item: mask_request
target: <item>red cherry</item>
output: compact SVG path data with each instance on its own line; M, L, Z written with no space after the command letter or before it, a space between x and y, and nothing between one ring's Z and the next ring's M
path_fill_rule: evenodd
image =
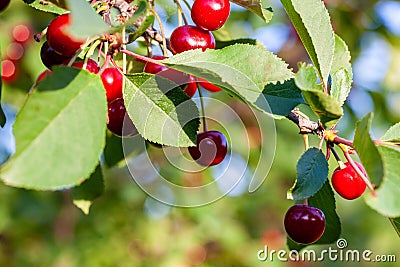
M348 200L352 200L357 198L361 196L364 192L366 188L366 184L361 177L348 162L345 163L346 167L344 169L340 169L340 167L336 168L332 176L332 185L335 190L339 195ZM355 162L364 175L367 175L365 170L361 164L357 162Z
M164 78L168 79L172 81L178 85L185 85L190 82L190 78L188 74L160 65L151 62L147 62L144 68L144 72L149 73L156 74ZM159 60L165 59L167 57L161 56L153 56L152 59Z
M223 89L211 83L204 79L200 78L199 79L199 84L205 89L211 92L218 92L222 90Z
M2 80L6 83L11 83L15 81L18 75L18 71L15 62L12 61L8 59L6 59L1 62L2 66L1 70Z
M66 62L68 63L71 58L72 57L69 57L63 56L57 53L49 46L47 41L43 43L43 44L40 51L40 54L42 62L46 67L50 69L54 66L56 65L60 65Z
M198 26L206 30L213 31L221 28L228 18L230 13L230 4L229 0L195 0L192 6L191 15L193 22Z
M316 242L323 234L325 229L326 223L325 217L322 211L315 207L300 204L296 204L289 208L285 215L284 222L284 226L287 233L290 238L294 241L298 243L305 244L310 244Z
M31 29L29 26L22 24L15 26L12 31L12 36L14 40L14 41L24 45L28 43L30 41L34 39L32 38L33 34Z
M86 69L88 71L92 73L97 74L99 71L99 67L97 63L93 60L89 58L87 62ZM84 64L84 61L77 61L72 64L72 67L78 68L82 69ZM69 61L65 62L63 63L65 64L69 63L67 62Z
M10 2L10 0L1 0L0 3L0 12L6 9Z
M116 68L106 68L101 75L102 82L104 87L106 91L107 101L110 102L118 98L122 98L123 82L123 76L120 71Z
M203 52L208 48L215 49L215 41L214 37L211 32L202 29L196 26L186 25L182 25L184 26L177 27L172 33L170 37L170 45L171 49L175 54L194 49L201 48Z
M189 147L188 149L190 154L195 161L199 164L203 166L211 166L219 164L225 157L227 153L227 142L225 136L221 132L217 131L204 131L206 132L201 132L197 134L197 145L194 147Z
M36 84L37 84L41 81L47 76L52 74L52 71L50 70L46 70L48 69L45 70L41 73L39 75L36 80Z
M194 77L190 75L189 77L190 80L188 84L183 89L186 94L191 98L194 96L197 90L197 85L196 81Z
M124 137L129 136L133 136L138 133L133 123L126 112L126 108L125 107L123 98L118 98L108 104L108 119L107 126L110 131L116 135Z
M47 33L46 35L49 46L55 50L58 53L65 56L71 56L75 54L82 44L84 44L85 40L82 40L71 37L65 30L70 26L71 22L70 14L64 14L59 16L52 20L48 26Z

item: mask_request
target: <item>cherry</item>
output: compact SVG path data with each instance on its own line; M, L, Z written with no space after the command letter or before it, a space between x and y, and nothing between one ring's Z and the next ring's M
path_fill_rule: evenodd
M56 65L60 65L65 62L69 63L68 62L71 57L69 57L63 56L57 53L49 46L47 41L45 42L44 42L41 48L40 53L41 59L43 63L46 67L50 69L54 66Z
M18 72L16 64L12 60L6 59L1 62L1 72L2 80L7 83L11 83L15 81L18 75Z
M84 44L85 40L76 39L70 36L66 31L67 27L71 24L71 19L70 14L64 14L59 16L52 20L48 26L47 33L46 35L49 46L55 50L58 53L65 56L71 56L75 54L82 44Z
M168 79L172 81L178 85L185 85L190 81L190 77L188 74L172 69L168 68L168 67L156 64L151 62L147 62L144 67L144 72L154 74L156 74L164 78ZM161 56L156 55L151 57L153 58L151 59L160 60L164 59L167 57Z
M97 63L93 60L89 58L87 62L86 68L85 69L90 72L96 74L99 72L99 67ZM77 61L72 64L72 67L78 68L82 69L84 64L84 61ZM66 64L68 64L68 61L67 61L63 63Z
M200 48L204 51L208 48L215 49L215 41L214 37L211 32L201 29L200 27L188 25L182 25L184 26L177 27L172 33L170 37L170 45L172 52L176 54L189 50Z
M228 18L230 13L230 4L229 0L195 0L192 6L191 15L193 22L198 26L206 30L213 31L221 28Z
M298 243L304 244L308 244L316 242L323 234L325 229L326 223L325 217L322 211L315 207L300 204L296 204L289 208L285 215L284 222L284 226L287 233L290 238L294 241Z
M126 109L125 107L123 98L118 98L108 104L108 119L107 126L110 131L116 135L125 137L126 136L133 136L138 133L133 123L129 117L126 113Z
M106 91L107 101L110 102L118 98L121 98L122 96L123 80L123 76L120 71L116 68L106 68L101 75L102 82L104 87Z
M337 193L344 198L348 200L352 200L357 198L361 196L364 192L366 188L366 185L362 178L361 178L350 164L351 163L347 162L345 164L346 167L342 169L339 167L334 170L332 177L332 185ZM360 163L356 162L355 163L366 176L366 171Z
M190 80L188 84L183 89L186 94L191 98L193 97L197 90L197 85L196 81L194 77L190 75L189 78Z
M0 12L7 8L8 4L9 6L10 0L1 0L0 3Z
M204 79L200 78L199 79L199 84L205 89L211 92L218 92L222 90L223 89L211 83Z
M36 80L36 84L37 84L41 81L47 76L52 74L52 71L50 70L46 70L48 69L45 70L41 73L39 75Z
M18 24L20 25L15 26L12 31L12 36L15 42L19 43L23 45L27 44L28 42L32 40L32 38L33 34L31 29L29 26L22 24Z
M211 166L219 164L225 157L227 153L227 142L225 136L221 132L217 131L204 131L206 132L201 132L197 134L197 145L194 147L189 147L188 149L190 154L195 161L199 164L203 166Z

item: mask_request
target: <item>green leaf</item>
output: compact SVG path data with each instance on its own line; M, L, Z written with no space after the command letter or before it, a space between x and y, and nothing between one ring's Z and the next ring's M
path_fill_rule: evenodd
M148 28L150 26L153 24L155 17L154 15L149 13L150 14L147 14L141 22L140 26L131 33L128 36L128 42L130 43L134 41L142 35Z
M318 79L315 69L312 65L306 65L304 62L303 64L299 63L298 66L299 69L295 76L295 80L296 86L302 90L308 90L313 89L323 91L323 89L322 85L317 83Z
M343 116L343 109L339 104L336 99L329 95L327 95L323 92L319 90L302 90L302 93L305 100L309 105L313 111L319 118L326 128L331 127L337 123L339 119Z
M352 68L350 62L351 58L350 53L346 44L339 36L335 34L335 45L334 56L330 73L332 85L330 94L335 98L336 98L341 106L343 105L349 93L352 86L353 78Z
M93 201L104 193L104 182L102 170L99 163L93 173L89 177L76 187L72 188L71 193L72 198L75 205L83 211L86 215L89 214L89 210L91 205Z
M273 84L267 84L264 89L263 94L269 105L271 110L272 114L281 116L285 116L289 114L296 106L305 102L302 96L301 91L297 87L293 79L289 79L291 80L285 81L282 85L281 83Z
M389 128L389 129L379 140L392 142L396 143L400 143L400 122L399 122Z
M377 186L379 186L381 182L384 175L384 170L382 158L369 133L373 115L370 113L356 123L356 127L353 144L366 171L371 182Z
M0 79L0 127L4 127L4 126L6 122L6 118L5 114L1 105L2 88L2 79ZM2 73L1 64L0 65L0 73ZM0 52L0 56L1 58L1 54Z
M302 155L297 164L297 177L294 188L288 192L288 199L301 200L313 196L323 185L326 180L327 180L329 168L325 156L319 149L315 148L310 148Z
M54 68L54 72L40 83L35 92L31 94L17 116L14 126L14 132L16 143L16 152L13 156L0 170L0 177L6 184L19 187L42 190L56 190L74 186L84 177L89 176L95 168L104 146L107 110L105 93L99 76L80 69L61 66Z
M34 0L36 1L32 1L26 2L25 0L25 3L29 4L29 6L42 11L47 12L58 14L60 15L65 13L68 11L62 7L60 7L54 3L50 1Z
M283 82L293 77L292 72L288 69L288 65L274 54L258 46L243 44L237 44L218 50L207 50L203 52L199 49L185 52L164 60L162 62L170 67L205 79L212 83L217 85L230 94L265 112L269 113L271 111L261 102L264 101L262 93L266 84L272 83Z
M199 116L199 112L195 104L177 85L170 81L161 77L147 74L135 74L126 76L124 91L124 95L125 105L129 115L141 136L152 142L172 146L181 147L194 146L196 141L197 132L200 124Z
M399 164L400 160L400 151L395 149L383 146L377 148L382 156L384 167L384 171L385 175L379 188L375 190L377 196L375 197L370 194L365 194L365 200L368 205L379 213L385 216L390 217L400 217L400 173L398 169Z
M243 7L247 9L256 14L267 23L271 20L273 15L273 11L269 2L270 1L264 0L230 0L231 2Z
M317 0L281 0L282 4L288 15L310 57L311 61L318 71L321 81L326 86L333 59L335 42L334 35L328 12L325 7L323 1Z
M395 230L399 237L400 237L400 217L396 217L398 218L389 218L390 221Z
M84 38L97 35L109 31L111 28L104 21L95 11L86 0L66 0L68 6L71 11L72 21L71 28L70 26L69 31L75 36L80 38Z
M243 44L258 45L258 41L256 39L244 38L239 38L241 39L237 39L225 41L216 40L216 49L222 49L222 48L236 44Z
M326 222L326 227L324 233L320 239L313 244L329 244L334 242L340 237L341 231L341 226L340 219L336 211L336 202L334 197L334 193L327 179L321 188L315 195L308 199L308 205L319 208L323 212L325 216ZM307 246L308 245L298 244L294 242L288 238L288 242L287 242L289 249L299 250L298 251Z

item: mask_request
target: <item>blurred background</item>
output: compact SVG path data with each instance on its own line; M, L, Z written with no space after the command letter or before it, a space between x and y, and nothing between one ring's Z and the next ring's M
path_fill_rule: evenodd
M87 217L72 204L69 191L41 192L12 188L0 183L0 266L14 267L25 266L51 266L58 267L81 266L176 266L342 266L343 262L285 262L273 261L259 262L256 253L266 245L271 249L286 249L286 238L283 226L283 218L286 211L294 202L286 200L286 193L295 180L296 162L304 150L302 139L296 126L287 120L276 121L276 150L272 167L262 186L254 193L248 193L246 181L239 184L235 190L217 202L199 208L174 208L161 203L149 197L135 184L118 156L106 155L104 159L109 167L104 167L106 192L95 201ZM352 57L354 76L354 85L345 107L345 115L338 127L343 137L351 138L354 131L354 122L369 112L374 110L373 136L377 138L391 125L400 121L400 1L345 0L325 0L334 29L348 44ZM6 127L0 130L0 165L16 150L11 131L16 114L23 104L29 90L38 76L45 68L40 59L40 43L35 42L32 36L45 28L54 15L41 12L27 6L20 0L12 0L10 6L0 14L0 42L2 62L3 91L2 100L8 120ZM280 55L295 71L298 61L308 61L307 56L279 1L275 0L271 3L275 12L272 20L267 26L257 16L234 4L228 22L215 36L220 39L255 38L269 50ZM387 218L370 209L362 200L347 201L337 197L337 210L342 222L342 237L348 241L348 249L371 250L373 254L396 255L400 262L400 240ZM259 154L259 131L249 113L248 108L221 92L209 96L227 102L239 115L250 137L250 151L249 166L254 165ZM156 1L156 9L162 18L168 36L177 25L176 6L171 0ZM213 170L195 175L170 172L171 181L178 184L193 185L206 183L213 179ZM369 266L377 263L349 262L347 266ZM230 155L239 163L244 160L239 153ZM328 247L324 245L308 247L319 251ZM157 147L148 147L149 153L157 153ZM398 266L398 263L378 263L385 266ZM318 140L311 136L312 145L316 145ZM218 112L209 107L207 113ZM329 163L332 169L336 167L333 161ZM143 52L142 47L131 47ZM117 143L119 138L109 137ZM234 128L235 122L229 124Z

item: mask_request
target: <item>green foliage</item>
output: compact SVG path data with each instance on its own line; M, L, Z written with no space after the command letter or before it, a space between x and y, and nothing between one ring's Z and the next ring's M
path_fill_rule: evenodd
M300 104L304 104L305 102L301 93L301 90L298 89L295 83L294 79L286 80L283 84L281 83L273 84L271 83L266 85L263 91L263 95L268 103L272 114L280 116L285 116L291 113L294 108Z
M270 4L268 0L230 0L230 1L247 9L256 14L267 23L271 20L273 15L273 11Z
M79 208L87 215L89 212L90 207L93 201L104 193L104 180L102 170L99 163L96 168L89 178L85 180L80 184L71 190L71 194L74 204Z
M310 57L310 58L317 70L322 83L326 86L333 59L335 43L334 35L329 15L322 1L308 0L281 0L282 3L290 19L305 47Z
M384 175L384 169L383 165L382 158L369 133L373 116L371 112L362 119L356 124L356 129L354 137L354 147L355 147L363 165L372 183L373 183L377 186L379 186L381 182Z
M45 78L28 98L25 104L18 114L14 127L14 133L17 145L16 152L13 156L0 170L0 177L6 184L19 187L44 190L53 190L71 187L79 183L82 178L88 177L95 167L104 145L106 114L106 102L105 93L99 77L86 71L65 67L56 67L52 75Z
M128 75L125 80L124 95L125 105L129 115L140 134L146 139L155 143L171 146L181 147L194 146L196 141L196 134L200 124L198 110L194 102L178 87L172 82L159 76L155 76L147 74L140 74L136 75Z
M389 218L389 220L390 220L392 224L395 229L396 232L399 236L400 238L400 217L396 217L398 218Z
M372 208L381 214L385 216L392 217L400 217L400 198L398 197L400 193L400 173L398 170L398 165L400 161L400 153L398 150L391 148L382 146L377 148L382 156L384 167L385 174L380 187L376 191L376 197L370 194L365 197L366 203Z
M288 198L296 200L302 200L310 197L314 195L323 185L327 179L329 170L327 161L323 153L319 149L315 148L311 148L306 150L297 163L297 178L294 186L288 193Z
M23 1L28 4L32 7L39 10L46 12L48 12L58 14L63 14L67 12L67 10L61 7L55 3L57 1L46 1L38 0L35 0L31 1Z
M385 141L396 143L400 143L400 123L398 123L389 128L389 129L380 139L380 140Z
M318 78L315 69L312 65L306 65L304 62L303 64L299 63L298 68L299 66L299 69L295 76L295 82L298 88L302 90L318 90L323 91L323 89L322 85L317 83Z

